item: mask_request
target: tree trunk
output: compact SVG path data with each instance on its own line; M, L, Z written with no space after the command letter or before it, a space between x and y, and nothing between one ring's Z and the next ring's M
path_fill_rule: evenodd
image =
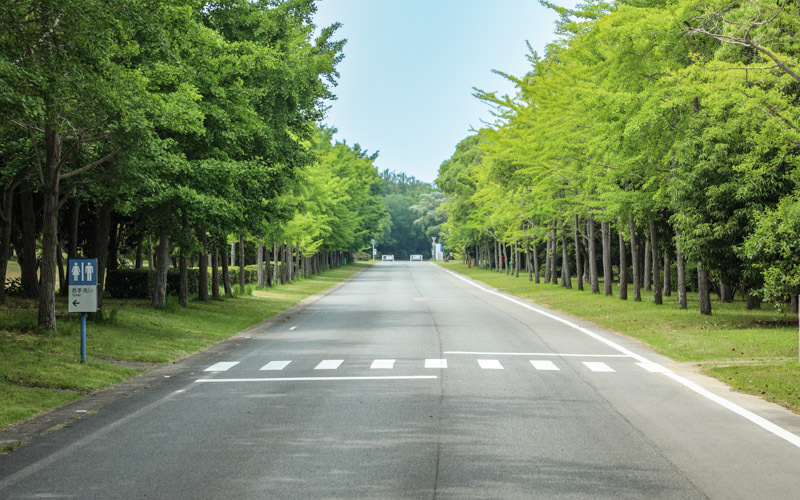
M633 281L634 301L641 301L641 290L640 286L641 282L641 269L639 266L640 259L639 258L639 251L637 243L637 239L635 223L633 215L629 215L629 228L631 243L631 259L633 271Z
M701 314L707 315L711 315L710 288L710 283L708 271L699 263L697 264L698 280L699 302Z
M178 297L179 303L182 307L188 307L188 267L187 258L181 253L178 258L179 260L179 293Z
M107 244L107 250L106 269L114 270L118 269L119 253L119 248L121 237L121 233L124 227L113 215L113 213L109 213L109 238Z
M288 264L288 282L294 281L294 269L295 265L294 250L293 244L289 241L287 250ZM339 263L337 258L337 268ZM338 258L338 251L337 256Z
M68 248L67 246L68 259L78 259L78 232L80 217L80 198L76 197L73 197L70 203L68 237ZM67 297L69 288L68 286L63 286L60 290L60 295L63 297Z
M520 254L518 242L514 242L514 251L515 259L514 257L515 271L515 277L517 278L519 277L520 265Z
M627 259L626 244L621 230L618 231L619 251L619 298L622 300L627 300L628 275L627 270ZM621 223L619 228L623 227Z
M755 294L753 290L750 290L747 295L747 304L746 308L749 310L761 309L761 300L759 296Z
M602 249L604 284L604 295L609 296L613 294L612 286L613 278L611 252L611 234L610 225L605 221L601 221Z
M239 283L240 293L244 294L245 287L246 283L245 268L245 243L243 234L240 234L239 243L239 253L238 257L239 263Z
M274 241L273 246L272 258L273 264L273 271L272 286L277 286L278 280L278 243ZM320 252L320 258L322 257L321 253L325 251Z
M550 283L551 263L552 253L552 243L549 231L547 232L546 247L545 272L544 275L544 283L546 284Z
M568 289L572 288L570 268L569 267L568 253L567 236L568 232L565 220L562 230L562 286Z
M528 273L529 282L533 282L533 266L531 250L531 242L528 240L526 240L526 269Z
M663 284L663 295L668 297L671 296L671 288L672 284L671 279L671 264L669 256L669 252L665 249L664 254Z
M592 293L599 294L599 282L596 261L596 249L595 224L592 213L587 218L587 232L589 240L588 247L589 245L589 267Z
M156 251L157 269L157 273L155 287L153 295L153 306L156 308L162 308L166 306L167 272L170 264L169 255L169 249L170 243L169 232L166 223L161 228L159 234L159 244ZM169 220L170 211L169 209L165 220Z
M257 256L256 263L257 267L258 285L262 289L265 285L264 262L264 248L263 243L259 240L257 247Z
M0 222L0 305L6 304L5 284L7 276L8 262L10 255L11 233L12 233L14 198L16 189L19 183L17 179L4 182L4 192ZM67 287L64 287L65 291Z
M205 302L209 301L209 289L208 278L209 278L207 265L208 263L208 239L205 230L198 230L202 250L199 255L198 270L198 294L199 300Z
M660 260L658 238L655 221L651 218L649 222L651 246L652 250L651 254L652 264L653 286L653 293L654 303L659 305L663 303L662 296L662 286L660 280Z
M533 258L534 280L535 283L538 284L540 283L540 269L537 245L537 241L533 241L532 246Z
M645 241L644 258L644 262L643 287L645 291L651 291L651 265L652 261L651 254L652 251L649 236Z
M134 269L143 269L143 242L140 238L136 245L135 256L135 260Z
M573 237L575 249L576 266L577 282L577 289L583 291L584 289L582 277L582 267L580 247L579 224L579 218L577 214L574 217Z
M154 263L155 257L154 257L152 241L152 236L148 234L147 246L148 260L148 267L151 272L154 268Z
M720 296L721 302L728 303L732 302L733 300L731 289L726 283L720 280Z
M236 266L236 244L235 242L231 243L230 261L230 265L231 267Z
M553 254L551 258L551 283L557 286L558 282L558 275L559 277L557 261L558 263L558 241L556 229L556 223L554 220L553 225L551 230L552 234L552 252Z
M230 298L233 297L231 277L230 276L229 260L228 256L221 256L222 270L223 286L225 295Z
M215 247L211 255L211 284L212 300L220 300L219 281L219 250Z
M678 284L677 282L678 301L679 309L683 310L687 309L687 299L686 292L687 294L686 281L685 262L680 247L680 231L676 229L676 242L677 254L676 258L677 270L677 276Z

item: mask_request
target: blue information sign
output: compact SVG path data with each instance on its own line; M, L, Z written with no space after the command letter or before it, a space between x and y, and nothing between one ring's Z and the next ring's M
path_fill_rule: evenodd
M73 286L97 286L97 259L70 259L68 266L68 285Z

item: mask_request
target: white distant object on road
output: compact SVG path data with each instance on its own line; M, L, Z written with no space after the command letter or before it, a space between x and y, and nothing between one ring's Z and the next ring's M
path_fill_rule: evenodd
M420 254L413 254L410 256L410 260L413 261L423 261L423 256Z
M394 261L394 255L392 254L384 254L386 255L382 255L382 261Z

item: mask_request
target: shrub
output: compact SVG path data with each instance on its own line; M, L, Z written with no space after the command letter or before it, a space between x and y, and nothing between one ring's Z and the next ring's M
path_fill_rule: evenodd
M114 298L123 299L151 299L156 282L157 272L145 269L118 269L108 271L106 277L105 292ZM169 269L167 275L167 294L177 296L180 284L180 274L178 269ZM193 268L188 270L187 277L188 292L190 295L199 293L199 269Z

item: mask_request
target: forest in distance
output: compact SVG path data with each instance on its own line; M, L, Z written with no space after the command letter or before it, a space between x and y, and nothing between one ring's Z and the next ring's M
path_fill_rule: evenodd
M530 71L522 76L502 75L516 84L516 95L502 96L476 89L475 96L492 107L497 121L463 140L452 157L441 165L436 183L446 196L444 237L449 247L484 268L529 267L532 277L571 288L575 276L580 289L586 283L594 293L612 294L612 283L631 283L633 300L643 300L643 290L652 290L652 301L661 305L664 293L678 292L678 308L687 309L686 289L698 292L700 313L711 314L710 294L716 292L723 302L742 296L749 308L761 307L761 300L797 311L800 288L800 165L800 9L794 0L732 2L699 0L587 1L570 10L544 1L561 16L556 27L561 39L548 45L544 54L529 53ZM629 286L619 286L619 297L626 300Z

